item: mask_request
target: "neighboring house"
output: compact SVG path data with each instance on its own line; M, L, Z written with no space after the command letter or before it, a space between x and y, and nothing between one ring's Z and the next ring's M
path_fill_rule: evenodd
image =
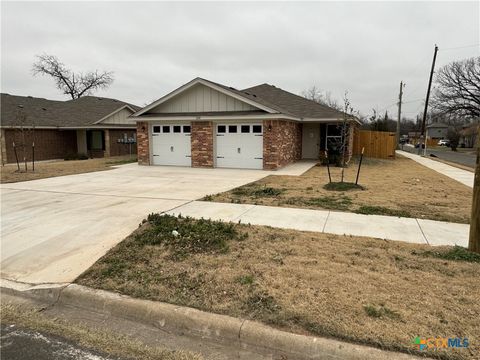
M240 90L203 79L196 78L135 113L130 117L137 121L138 155L139 164L152 165L174 165L200 167L248 168L255 169L277 169L291 162L302 159L319 159L327 147L331 152L340 138L340 126L345 114L334 109L314 102L271 85L264 84ZM354 127L359 123L357 119L349 118L349 151L350 155L352 150Z
M480 122L479 123L475 123L464 126L463 126L461 131L460 132L460 144L461 144L468 148L474 147L477 141L478 141Z
M426 127L426 131L427 139L446 139L449 127L449 126L443 123L432 123Z
M11 163L16 161L13 145L15 142L19 160L22 160L24 146L27 159L32 160L32 144L35 143L35 160L61 159L78 154L84 154L90 157L105 157L127 154L131 152L136 153L136 128L135 121L128 117L134 112L139 110L139 107L118 100L91 96L82 97L78 99L66 101L57 101L38 98L1 94L1 153L2 163Z

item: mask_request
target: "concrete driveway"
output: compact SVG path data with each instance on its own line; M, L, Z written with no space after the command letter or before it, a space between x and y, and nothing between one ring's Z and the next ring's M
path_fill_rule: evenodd
M130 163L111 170L1 185L1 278L30 283L62 283L71 282L111 248L132 232L149 213L167 211L209 194L221 192L259 179L273 172L257 170L205 169L170 167L145 167ZM293 170L297 170L300 165L294 165ZM288 173L288 169L277 174Z

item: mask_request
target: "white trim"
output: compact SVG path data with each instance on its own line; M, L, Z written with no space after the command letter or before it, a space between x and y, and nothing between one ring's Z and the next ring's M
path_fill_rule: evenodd
M106 129L136 129L136 124L122 124L117 126L115 125L110 125L94 126L93 124L89 126L60 127L50 126L40 126L26 125L22 128L31 129L37 129L41 130L42 129L65 130L88 129L99 129L97 130ZM5 130L12 129L18 129L23 127L21 126L0 126L0 128Z
M163 103L184 91L188 89L197 84L201 84L205 86L209 87L226 95L230 96L238 100L270 113L277 113L279 112L261 104L244 97L240 96L233 92L229 91L206 80L200 78L196 78L191 81L185 84L143 108L131 115L134 117L137 117L141 115L155 107Z
M121 107L109 114L105 116L99 120L93 123L93 124L97 124L103 121L109 117L122 110L126 108L127 108L132 111L132 114L135 113L135 110L131 107L129 105L125 104L125 105Z
M288 116L281 114L267 114L265 115L219 115L211 116L213 115L205 116L175 116L155 117L141 118L136 118L136 121L142 122L163 121L182 121L180 120L189 121L220 120L235 120L239 121L246 120L283 120L302 121L299 119L294 117Z

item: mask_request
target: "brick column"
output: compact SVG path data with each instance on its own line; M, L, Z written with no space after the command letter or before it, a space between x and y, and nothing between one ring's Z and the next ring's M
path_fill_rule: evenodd
M137 122L137 147L138 165L150 165L149 137L149 126L147 122Z
M213 157L214 153L213 144L213 123L206 121L199 121L197 122L192 122L191 135L191 151L192 167L214 167L214 161Z

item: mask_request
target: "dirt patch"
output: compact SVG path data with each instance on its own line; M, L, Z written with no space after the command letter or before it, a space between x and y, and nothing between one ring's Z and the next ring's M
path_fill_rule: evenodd
M27 307L3 303L1 306L1 316L3 324L8 323L14 324L20 328L24 328L42 333L48 333L79 344L85 347L107 354L122 358L152 360L199 360L203 359L201 356L187 352L179 351L173 351L158 347L147 346L140 342L128 337L85 326L81 324L72 324L60 318L51 319L39 312Z
M172 257L172 249L162 241L154 245L144 241L144 236L151 237L152 224L147 222L133 234L109 252L76 281L83 285L123 293L131 296L192 307L207 311L261 321L288 331L313 335L328 336L405 352L415 352L412 341L415 336L428 337L468 337L470 345L467 349L430 351L428 355L446 359L474 359L480 350L479 344L478 319L480 315L480 283L478 279L480 263L451 247L437 247L433 253L430 246L366 238L277 229L261 226L233 225L237 237L227 240L227 250L188 251L187 256ZM192 223L186 232L180 224L173 229L181 236L192 232ZM206 234L203 242L209 242Z
M102 158L82 160L73 160L65 161L61 160L57 161L49 161L37 162L35 165L35 172L32 171L32 164L28 162L28 171L24 172L24 165L20 164L21 172L17 171L17 164L7 164L1 168L1 183L9 183L47 178L59 176L77 174L98 171L111 169L112 166L120 165L128 163L136 162L136 158L128 156L122 156L106 158Z
M301 176L281 176L273 175L230 191L205 197L204 200L209 201L256 204L262 205L335 210L386 215L421 218L462 223L469 223L472 200L472 189L444 175L440 174L409 159L399 156L394 160L383 160L365 159L360 174L359 184L364 188L350 189L343 191L328 190L323 187L328 183L327 167L316 166ZM345 182L355 182L357 165L354 161L345 171ZM339 182L341 168L331 167L332 181Z

